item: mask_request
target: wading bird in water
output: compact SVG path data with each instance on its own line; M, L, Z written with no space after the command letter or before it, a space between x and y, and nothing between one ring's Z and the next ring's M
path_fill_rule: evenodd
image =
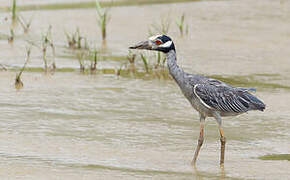
M219 129L221 146L220 164L223 168L224 163L226 139L222 127L222 117L227 116L236 116L251 110L258 110L263 111L265 108L265 104L249 92L255 89L251 89L234 87L215 79L209 78L200 75L190 74L183 71L177 64L176 52L174 44L170 37L163 35L159 35L148 38L149 40L141 42L129 48L132 49L142 49L160 51L166 54L167 63L170 74L179 86L182 92L191 104L193 108L199 112L200 120L200 133L196 150L192 161L192 165L195 165L199 152L204 140L204 129L206 117L214 117L218 124Z

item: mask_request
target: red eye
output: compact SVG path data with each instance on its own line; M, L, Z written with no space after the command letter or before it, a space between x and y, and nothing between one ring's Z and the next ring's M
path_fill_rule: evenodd
M161 45L163 43L161 41L157 40L154 42L158 45Z

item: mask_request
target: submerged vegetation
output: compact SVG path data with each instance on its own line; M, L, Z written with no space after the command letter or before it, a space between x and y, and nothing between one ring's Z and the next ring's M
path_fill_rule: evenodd
M290 154L274 154L270 155L267 155L259 157L259 159L264 160L285 160L290 161Z

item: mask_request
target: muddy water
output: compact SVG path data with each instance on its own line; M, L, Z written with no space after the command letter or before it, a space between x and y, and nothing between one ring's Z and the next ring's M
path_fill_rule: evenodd
M158 17L170 14L172 19L185 11L190 30L189 35L183 38L179 37L173 20L170 34L175 41L178 53L178 62L186 71L220 77L227 77L228 81L240 86L252 86L257 89L256 95L268 105L265 112L251 112L237 117L224 119L224 127L227 141L225 172L221 172L218 165L219 155L219 142L217 126L213 119L208 119L206 126L206 139L195 170L190 165L199 132L198 115L184 98L175 83L169 80L147 80L117 77L113 74L83 75L77 72L58 72L53 75L45 75L39 72L25 72L23 76L24 88L20 91L15 91L13 84L16 72L8 71L0 71L0 175L1 179L158 179L287 179L290 175L290 161L261 161L258 157L270 154L289 154L290 146L290 111L288 105L290 94L289 88L290 84L289 37L289 3L276 1L206 1L202 2L168 5L164 6L160 5L136 7L123 7L109 9L112 16L108 34L108 44L109 54L120 55L127 55L127 47L132 44L147 37L147 30L152 22L159 22ZM22 13L27 17L34 16L31 32L26 36L19 35L13 46L7 44L6 40L0 40L0 63L9 66L20 66L24 62L26 39L38 43L42 33L46 31L49 24L53 25L53 34L59 56L56 61L58 67L66 67L79 68L76 59L62 58L60 56L66 54L64 29L73 31L78 25L85 35L90 38L91 43L99 47L100 42L94 9L80 10L39 11ZM41 51L34 47L30 66L42 66ZM107 61L99 63L99 68L118 68L120 62ZM0 24L2 34L8 33L7 22Z

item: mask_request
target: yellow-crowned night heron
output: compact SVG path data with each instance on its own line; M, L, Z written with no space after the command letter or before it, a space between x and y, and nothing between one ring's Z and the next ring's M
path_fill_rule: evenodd
M214 117L218 123L220 135L221 146L220 165L223 166L224 162L225 146L226 140L222 126L222 122L221 117L226 116L235 116L251 110L258 110L263 111L265 108L265 104L248 92L254 89L240 88L233 87L218 80L209 78L199 75L195 75L184 72L176 63L176 53L173 41L167 35L159 35L148 38L149 40L141 42L134 46L130 47L130 49L143 49L160 51L166 54L169 71L171 75L179 86L183 94L189 101L193 107L195 109L199 112L200 118L200 133L196 150L192 162L194 166L204 139L204 126L206 117Z

